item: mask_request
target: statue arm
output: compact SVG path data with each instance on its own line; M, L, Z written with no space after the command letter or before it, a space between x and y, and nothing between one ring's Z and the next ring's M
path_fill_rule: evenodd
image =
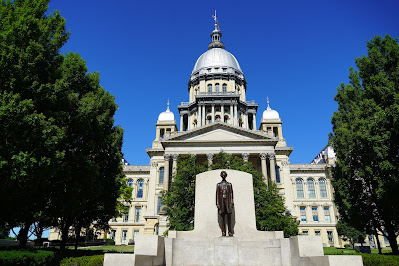
M217 183L216 190L216 205L218 209L220 208L219 205L219 196L218 198L219 194L219 188L218 190L219 186Z
M233 193L233 189L232 185L230 185L231 187L231 202L233 206L234 204L234 200Z

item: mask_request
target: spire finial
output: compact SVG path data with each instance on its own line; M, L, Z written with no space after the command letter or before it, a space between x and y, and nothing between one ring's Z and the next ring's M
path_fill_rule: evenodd
M214 48L220 48L225 49L225 47L223 43L221 42L221 38L222 34L220 30L219 24L216 13L216 9L215 12L214 16L213 14L212 16L215 22L214 27L215 25L215 28L213 32L211 33L212 41L208 46L208 50Z
M167 105L167 111L170 111L169 104L170 106L169 100L168 98Z
M271 110L270 106L269 105L269 98L267 95L267 110Z
M215 23L214 27L215 25L215 30L216 30L220 31L218 22L216 12L216 11L215 9L215 13L212 17L214 18Z

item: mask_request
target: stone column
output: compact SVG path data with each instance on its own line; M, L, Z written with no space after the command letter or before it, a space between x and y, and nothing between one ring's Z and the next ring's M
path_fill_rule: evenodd
M211 110L212 114L212 124L215 120L215 106L216 105L212 104L212 112Z
M237 102L234 106L234 125L236 125L237 127L238 123L238 119L237 106Z
M221 104L221 122L224 122L224 106L225 105Z
M209 164L208 170L212 169L211 168L212 163L213 165L213 154L209 153L208 155L207 153L208 166Z
M253 113L253 130L257 130L256 119L256 113Z
M202 123L201 117L201 113L202 105L201 107L200 103L198 103L197 110L197 127L198 127L202 125L201 121Z
M266 162L267 154L265 153L261 153L260 155L261 161L261 165L262 173L265 179L265 183L268 184L267 167Z
M270 166L270 170L271 180L276 183L276 179L275 166L276 166L275 163L275 154L269 154Z
M180 114L180 131L183 131L183 116L185 115Z
M243 127L247 129L249 129L248 116L247 112L246 114L245 112L243 115L242 121L243 119Z
M230 115L229 116L230 120L230 124L233 124L234 125L233 110L233 106L231 103L230 108Z
M249 156L249 154L247 153L242 153L242 157L245 162L248 162Z
M171 178L174 178L175 173L176 175L177 166L177 162L178 154L173 154L172 157L173 161L172 166L172 175L173 177Z
M164 182L163 187L164 185L164 190L166 190L166 192L169 188L169 162L171 155L169 154L165 154L164 157L165 161L164 172Z
M205 104L203 104L202 107L202 125L205 125L206 115Z

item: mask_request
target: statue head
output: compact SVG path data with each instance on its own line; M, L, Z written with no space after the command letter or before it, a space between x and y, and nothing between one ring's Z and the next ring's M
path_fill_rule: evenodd
M227 176L227 175L226 171L222 171L220 175L222 178L224 182L225 180Z

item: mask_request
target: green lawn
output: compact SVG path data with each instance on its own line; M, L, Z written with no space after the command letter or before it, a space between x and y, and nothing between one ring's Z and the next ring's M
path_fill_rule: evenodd
M335 254L339 253L348 254L355 253L357 252L353 249L349 249L330 247L324 247L324 254L326 255L331 254ZM391 253L391 249L389 248L383 248L382 251L382 253ZM371 253L373 254L377 254L378 253L378 249L371 249Z
M116 253L134 253L134 246L123 246L111 245L107 245L109 246L104 246L86 247L80 247L77 249L82 250L101 250L105 252Z

